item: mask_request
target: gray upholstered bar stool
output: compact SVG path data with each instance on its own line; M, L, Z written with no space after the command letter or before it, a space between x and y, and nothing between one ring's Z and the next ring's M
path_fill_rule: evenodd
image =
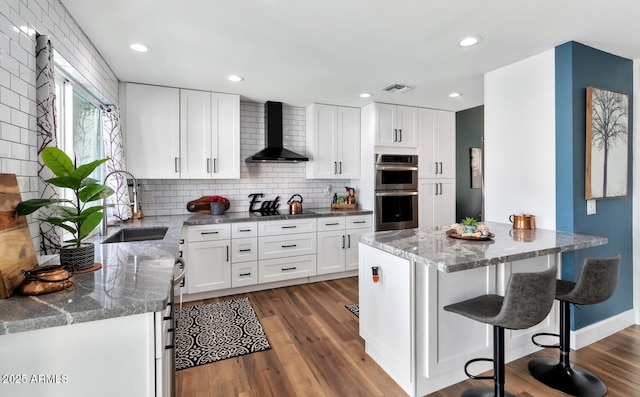
M607 391L605 384L598 378L588 371L576 365L570 363L570 304L579 305L584 305L600 303L610 298L617 286L619 274L620 260L620 255L610 258L589 258L585 259L576 282L561 280L556 281L556 299L560 301L560 319L559 334L552 334L544 333L533 335L532 340L537 346L560 349L560 361L547 358L537 358L530 361L528 365L529 371L533 377L550 387L571 395L585 397L600 397L605 395ZM560 340L559 345L552 346L539 344L534 339L540 335L557 336Z
M472 359L465 364L464 370L466 375L472 379L494 379L494 388L476 387L465 390L461 397L487 397L491 396L502 397L515 395L505 392L504 387L505 382L504 329L525 329L540 323L549 313L553 304L555 293L555 280L557 270L555 266L547 271L532 273L514 273L510 277L504 297L493 294L484 295L443 307L444 310L456 313L480 322L493 325L493 359L483 358ZM467 367L472 363L479 361L493 361L493 376L474 376L469 374Z

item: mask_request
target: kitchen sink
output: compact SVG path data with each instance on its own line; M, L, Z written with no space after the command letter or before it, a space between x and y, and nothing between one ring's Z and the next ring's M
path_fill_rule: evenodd
M169 227L149 227L147 228L128 228L122 229L110 236L102 242L103 244L108 243L137 242L151 240L158 240L163 239Z

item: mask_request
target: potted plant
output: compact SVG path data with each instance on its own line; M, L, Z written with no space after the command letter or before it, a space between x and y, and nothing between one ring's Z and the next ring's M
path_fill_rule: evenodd
M473 232L478 224L478 222L475 218L471 217L465 217L465 218L461 220L461 224L465 227L466 231L466 232L470 233Z
M210 211L212 215L220 215L224 214L225 210L229 208L230 205L228 199L222 196L215 195L213 196L207 196L207 200L210 206Z
M71 234L72 238L65 241L68 245L60 247L60 263L70 270L81 270L93 266L94 260L94 244L83 244L82 240L88 236L101 222L105 205L87 206L88 203L108 197L114 193L113 189L104 185L100 184L89 176L97 167L108 160L107 158L94 161L90 163L78 166L60 149L53 147L48 147L42 150L41 156L45 166L51 170L55 177L45 181L57 187L70 189L73 193L73 199L49 199L43 198L26 200L18 204L16 208L18 215L28 215L43 207L49 208L50 214L46 217L37 219L62 228Z

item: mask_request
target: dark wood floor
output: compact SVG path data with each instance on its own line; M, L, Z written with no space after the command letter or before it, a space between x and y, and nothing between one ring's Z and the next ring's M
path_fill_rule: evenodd
M273 349L179 371L176 376L177 397L271 397L307 396L322 397L389 396L393 397L407 395L364 352L364 343L358 334L358 319L343 306L357 301L358 289L357 278L349 278L207 300L206 303L247 296L251 300ZM608 397L623 397L640 396L640 326L633 326L571 354L572 361L589 369L606 382L609 389ZM566 396L536 382L528 375L527 362L532 357L557 357L557 349L547 349L508 364L506 378L507 390L520 397ZM465 388L482 384L491 385L490 381L468 380L429 395L429 397L458 397Z

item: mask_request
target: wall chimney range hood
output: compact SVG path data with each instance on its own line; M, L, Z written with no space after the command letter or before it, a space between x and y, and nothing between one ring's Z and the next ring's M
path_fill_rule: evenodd
M308 161L308 158L299 154L293 152L283 147L283 132L282 103L269 101L265 103L265 147L264 149L245 159L245 163L274 162L293 162Z

